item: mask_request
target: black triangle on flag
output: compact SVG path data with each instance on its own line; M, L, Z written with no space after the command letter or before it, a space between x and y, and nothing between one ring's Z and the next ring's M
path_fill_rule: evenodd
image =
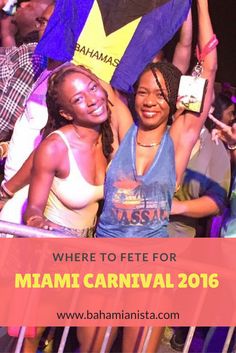
M106 35L108 35L112 33L126 25L136 19L143 16L156 8L162 6L170 0L95 0L98 4L101 14Z

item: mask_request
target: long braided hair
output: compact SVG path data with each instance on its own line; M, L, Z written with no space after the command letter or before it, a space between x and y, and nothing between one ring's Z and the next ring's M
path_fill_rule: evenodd
M161 92L170 109L168 120L168 122L172 119L172 115L176 112L176 103L177 101L179 84L182 73L181 72L177 67L172 64L168 62L157 62L155 63L151 63L146 66L144 70L139 77L134 86L135 92L136 92L141 77L145 72L150 71L152 72L155 78L157 85ZM168 94L169 95L166 95L159 81L156 72L159 71L162 75L164 79L166 86Z
M51 132L56 130L71 123L72 122L67 120L59 113L62 108L61 103L59 97L60 86L64 81L67 76L72 73L81 73L92 79L94 81L101 86L97 77L89 70L82 66L77 66L71 63L67 63L69 64L64 65L53 72L49 79L48 83L48 87L46 97L46 101L48 112L48 121L43 132L43 139L51 133ZM107 101L107 107L108 117L106 121L101 124L101 129L102 147L105 158L109 158L113 150L112 144L113 142L113 135L110 123L111 116L111 112ZM105 93L106 97L108 96L106 91L102 88Z

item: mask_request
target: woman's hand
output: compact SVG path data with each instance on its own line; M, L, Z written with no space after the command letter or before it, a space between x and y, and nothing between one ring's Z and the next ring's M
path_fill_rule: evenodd
M4 194L4 191L0 190L0 211L1 211L5 204L10 198L8 195Z
M0 185L0 209L1 211L7 201L13 197L14 193L12 193L7 187L6 189L5 183L2 183L2 185Z
M47 219L40 215L34 215L30 217L26 220L26 224L29 226L35 227L37 228L41 228L47 230L51 230L49 231L55 230L53 226L53 223L48 220Z
M220 139L230 145L235 145L236 143L236 123L231 126L229 126L215 118L212 114L209 114L209 118L216 124L217 128L213 129L212 132L212 140L218 144L218 140Z

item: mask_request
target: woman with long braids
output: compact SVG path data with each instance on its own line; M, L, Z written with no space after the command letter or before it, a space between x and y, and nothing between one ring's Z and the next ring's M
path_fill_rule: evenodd
M113 138L109 122L109 113L107 94L93 74L84 68L69 64L56 71L50 78L46 98L49 116L48 123L44 131L46 137L35 152L29 192L28 205L24 217L26 224L32 226L47 229L54 229L76 235L80 237L92 236L94 229L98 207L98 202L103 196L103 185L107 161L112 151Z
M22 184L30 183L28 202L24 218L26 224L35 227L62 232L62 233L80 237L93 237L98 208L98 201L103 198L103 189L105 173L108 162L113 151L113 135L110 123L110 110L108 106L108 95L95 75L83 67L68 63L55 70L49 79L46 100L48 111L48 121L43 133L43 140L40 145L32 154L17 174L13 179L18 180L15 185L23 186ZM35 353L44 328L37 328L36 338L26 338L24 342L23 353ZM29 170L31 170L31 174L29 178Z

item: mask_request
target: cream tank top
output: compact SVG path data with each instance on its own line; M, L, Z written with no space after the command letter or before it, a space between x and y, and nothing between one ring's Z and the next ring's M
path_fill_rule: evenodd
M93 185L87 182L82 175L79 169L69 143L64 133L60 130L56 130L52 134L57 133L64 142L68 150L68 154L70 171L68 176L65 179L54 177L44 215L51 221L59 225L75 229L81 229L93 227L96 221L96 216L98 209L98 201L103 198L104 189L104 185Z

